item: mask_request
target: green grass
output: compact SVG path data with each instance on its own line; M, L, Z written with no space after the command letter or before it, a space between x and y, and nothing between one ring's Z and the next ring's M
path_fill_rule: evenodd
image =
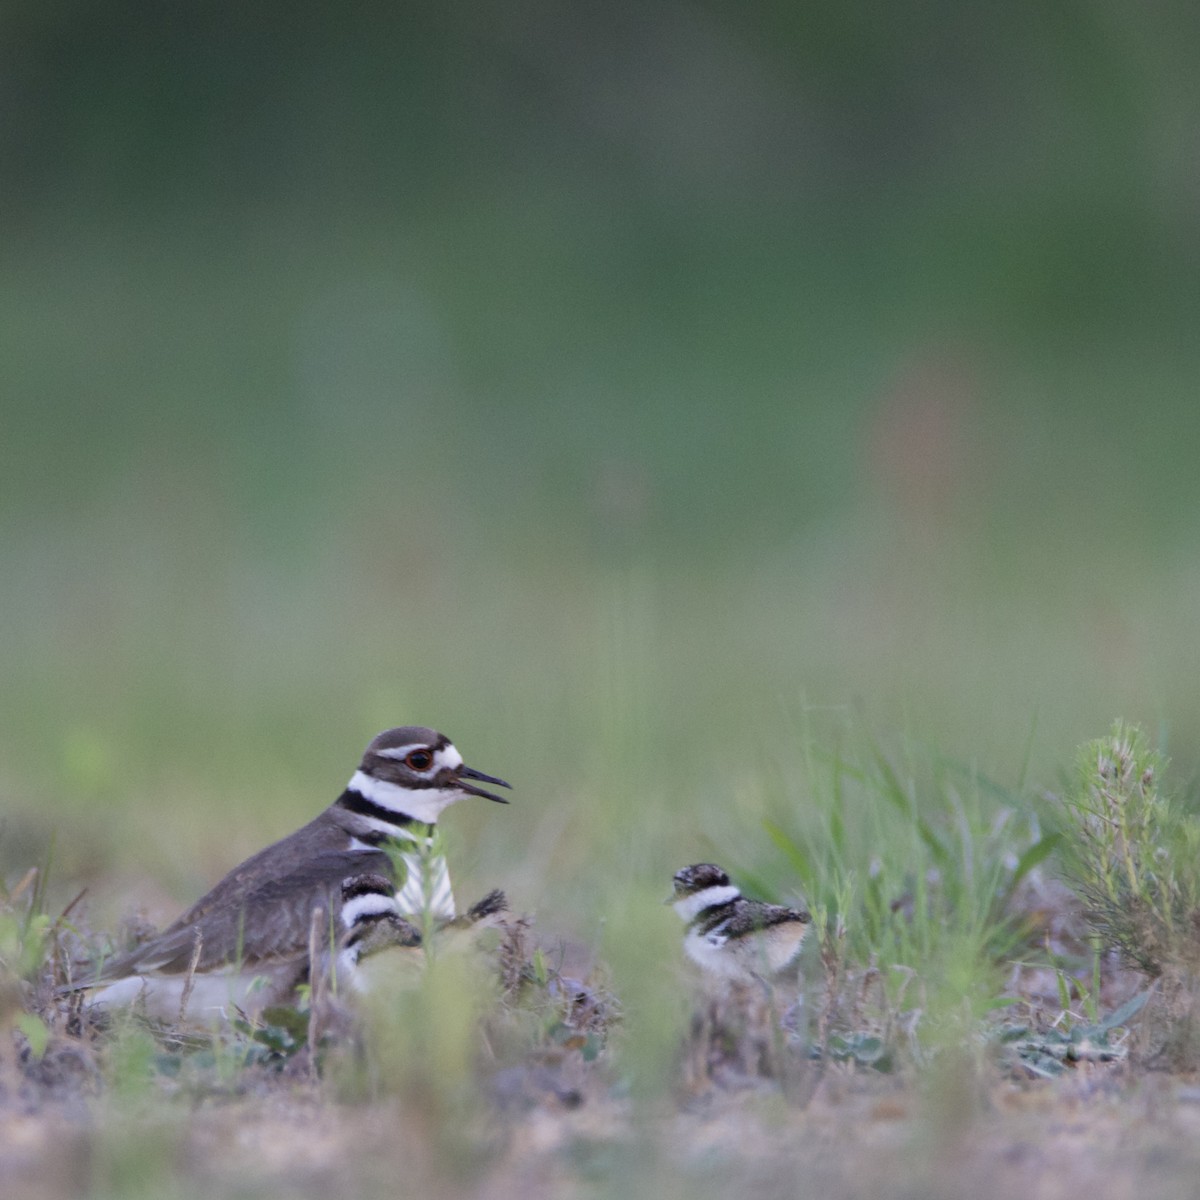
M810 807L778 804L763 826L812 906L818 930L830 945L829 952L859 972L869 963L878 974L886 1021L904 1023L915 1040L954 1041L1001 1001L1001 972L1028 934L1013 898L1025 877L1052 853L1056 839L1040 837L1029 797L1003 789L957 764L913 749L895 761L869 738L864 738L857 757L843 750L827 756L811 748L821 776Z

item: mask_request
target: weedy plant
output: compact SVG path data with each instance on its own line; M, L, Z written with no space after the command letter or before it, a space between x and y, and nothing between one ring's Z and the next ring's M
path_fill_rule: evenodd
M1082 900L1088 920L1101 944L1117 948L1126 961L1160 983L1159 1034L1152 1052L1173 1066L1194 1065L1200 1058L1200 816L1163 790L1162 782L1166 761L1138 726L1116 722L1108 735L1081 747L1072 788L1063 799L1061 857L1065 875Z
M1068 879L1085 902L1088 919L1103 940L1118 948L1152 978L1173 970L1193 975L1200 969L1200 819L1166 796L1161 786L1166 760L1150 747L1141 728L1117 722L1109 735L1081 747L1073 788L1064 798L1065 821L1062 858Z
M61 942L71 905L53 920L46 909L47 865L27 870L14 886L7 887L0 881L0 1071L18 1061L25 1072L41 1069L62 1022L54 991L57 980L57 964L62 955ZM51 1078L60 1073L61 1063L41 1072Z
M1108 1015L1091 1020L1069 1020L1069 1009L1065 1000L1060 1021L1045 1030L1019 1024L1006 1025L999 1030L997 1039L1002 1049L1001 1057L1021 1066L1027 1073L1036 1077L1052 1078L1062 1074L1068 1067L1084 1062L1114 1062L1124 1060L1128 1054L1129 1025L1146 1004L1150 994L1143 990Z

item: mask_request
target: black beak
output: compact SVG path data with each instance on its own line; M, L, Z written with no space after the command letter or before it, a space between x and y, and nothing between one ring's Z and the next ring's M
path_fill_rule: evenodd
M508 799L462 781L466 779L476 780L510 789L511 785L499 778L490 776L468 767L462 766L457 773L457 779L460 790L468 794L483 797L499 803L508 803Z

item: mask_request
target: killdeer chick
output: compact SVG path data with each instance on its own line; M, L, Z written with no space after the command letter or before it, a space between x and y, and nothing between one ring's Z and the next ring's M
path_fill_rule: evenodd
M104 1008L139 1002L149 1016L166 1021L218 1016L234 1005L249 1015L285 998L310 975L310 948L317 930L321 961L352 973L360 958L385 944L413 945L418 932L405 918L422 925L431 917L435 928L455 920L454 899L445 858L435 850L436 820L447 806L470 795L507 803L478 783L509 787L504 781L467 767L448 737L426 727L406 727L385 731L372 740L344 791L330 806L302 828L247 859L159 935L103 965L93 977L73 987L95 989L89 1004ZM492 913L503 907L503 896L492 894L481 903ZM404 863L405 880L397 892L395 859Z
M673 894L667 901L687 925L684 942L685 953L705 971L725 979L739 982L764 981L783 970L797 955L812 918L808 912L745 898L721 868L713 864L694 864L675 873Z
M349 877L342 883L340 915L342 930L334 945L334 955L319 955L321 968L327 972L336 991L347 984L357 991L365 986L359 966L364 959L389 947L419 948L422 944L422 937L417 927L400 915L393 878L389 876L370 873Z

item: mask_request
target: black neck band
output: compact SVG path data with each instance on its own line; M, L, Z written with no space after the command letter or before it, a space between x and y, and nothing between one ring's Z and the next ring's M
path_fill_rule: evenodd
M405 816L373 801L355 790L347 789L341 795L336 803L340 807L357 815L374 819L401 829L416 825L423 824L410 817Z

